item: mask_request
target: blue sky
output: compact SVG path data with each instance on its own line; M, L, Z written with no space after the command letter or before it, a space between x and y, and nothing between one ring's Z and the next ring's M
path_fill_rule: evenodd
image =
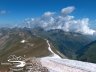
M80 18L87 17L92 20L95 20L96 18L96 0L0 0L0 26L5 25L9 25L16 24L22 22L25 18L32 17L36 17L41 16L44 12L49 11L57 12L59 15L60 10L65 7L70 6L75 6L76 10L71 14L73 15L77 18Z

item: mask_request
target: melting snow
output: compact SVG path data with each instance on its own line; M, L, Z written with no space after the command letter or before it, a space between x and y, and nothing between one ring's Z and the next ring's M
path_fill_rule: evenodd
M52 56L44 57L40 59L43 66L47 67L49 71L50 72L96 72L96 64L92 63L85 62L73 60L65 59L60 58L60 56L59 56L52 51L51 46L48 40L46 39L45 39L48 45L48 49L52 54Z
M56 54L52 51L51 46L48 40L46 39L45 39L48 45L48 50L52 53L52 57L55 58L62 58Z
M50 72L96 72L96 64L92 63L85 62L73 60L66 59L54 58L48 57L50 58L46 57L48 58L41 58L41 61L42 65L48 68Z
M20 68L18 67L23 67L27 64L23 61L12 61L8 60L8 62L15 63L21 63L15 66L17 67Z
M25 43L25 40L22 40L21 43Z

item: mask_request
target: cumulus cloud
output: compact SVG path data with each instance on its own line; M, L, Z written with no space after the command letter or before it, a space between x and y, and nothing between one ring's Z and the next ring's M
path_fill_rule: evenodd
M72 13L75 9L75 7L73 6L68 6L70 7L63 8L61 11L62 14L66 15Z
M90 29L91 28L87 25L89 24L89 19L87 18L83 18L83 19L78 21L79 27L77 30L77 32L80 32L84 34L91 34L92 35L95 31L96 30Z
M70 32L77 32L83 34L94 35L92 34L96 33L96 31L90 28L89 25L89 18L75 19L75 17L70 15L69 14L74 11L75 7L74 6L71 6L64 8L61 10L61 14L60 15L56 15L56 14L57 13L53 12L48 11L50 12L46 12L40 17L32 19L34 18L32 18L26 19L25 23L28 24L30 24L30 27L34 28L35 27L41 27L45 29L45 30L56 29L62 29L63 31Z

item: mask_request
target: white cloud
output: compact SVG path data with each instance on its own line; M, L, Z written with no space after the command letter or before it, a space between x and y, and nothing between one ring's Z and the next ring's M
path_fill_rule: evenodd
M53 12L47 11L49 12L45 12L44 15L45 16L51 16L55 14L55 12Z
M61 11L61 13L65 15L68 14L72 13L75 9L75 7L73 6L68 6L70 7L63 8Z
M86 34L92 34L96 31L95 30L91 29L90 28L88 25L89 23L89 19L87 18L83 18L83 19L78 21L79 27L77 30L77 32L80 32Z
M0 10L0 15L3 15L7 13L7 11L5 10Z
M31 25L32 28L40 26L38 27L41 27L45 29L45 30L56 29L61 29L68 32L69 31L70 32L71 31L80 33L84 34L93 35L95 32L96 34L96 31L90 28L89 25L89 18L75 19L75 17L73 16L67 15L74 11L75 7L74 6L70 6L65 8L64 8L60 11L64 14L62 15L63 14L57 15L55 15L55 12L45 12L41 17L33 19L28 19L26 22L26 23Z

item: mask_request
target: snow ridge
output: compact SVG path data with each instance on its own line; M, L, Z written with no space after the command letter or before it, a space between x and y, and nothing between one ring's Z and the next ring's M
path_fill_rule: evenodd
M52 51L51 46L48 40L46 39L45 38L47 45L48 43L48 49L52 54L51 58L62 58L60 56L56 54ZM49 55L49 57L50 57L50 56Z

